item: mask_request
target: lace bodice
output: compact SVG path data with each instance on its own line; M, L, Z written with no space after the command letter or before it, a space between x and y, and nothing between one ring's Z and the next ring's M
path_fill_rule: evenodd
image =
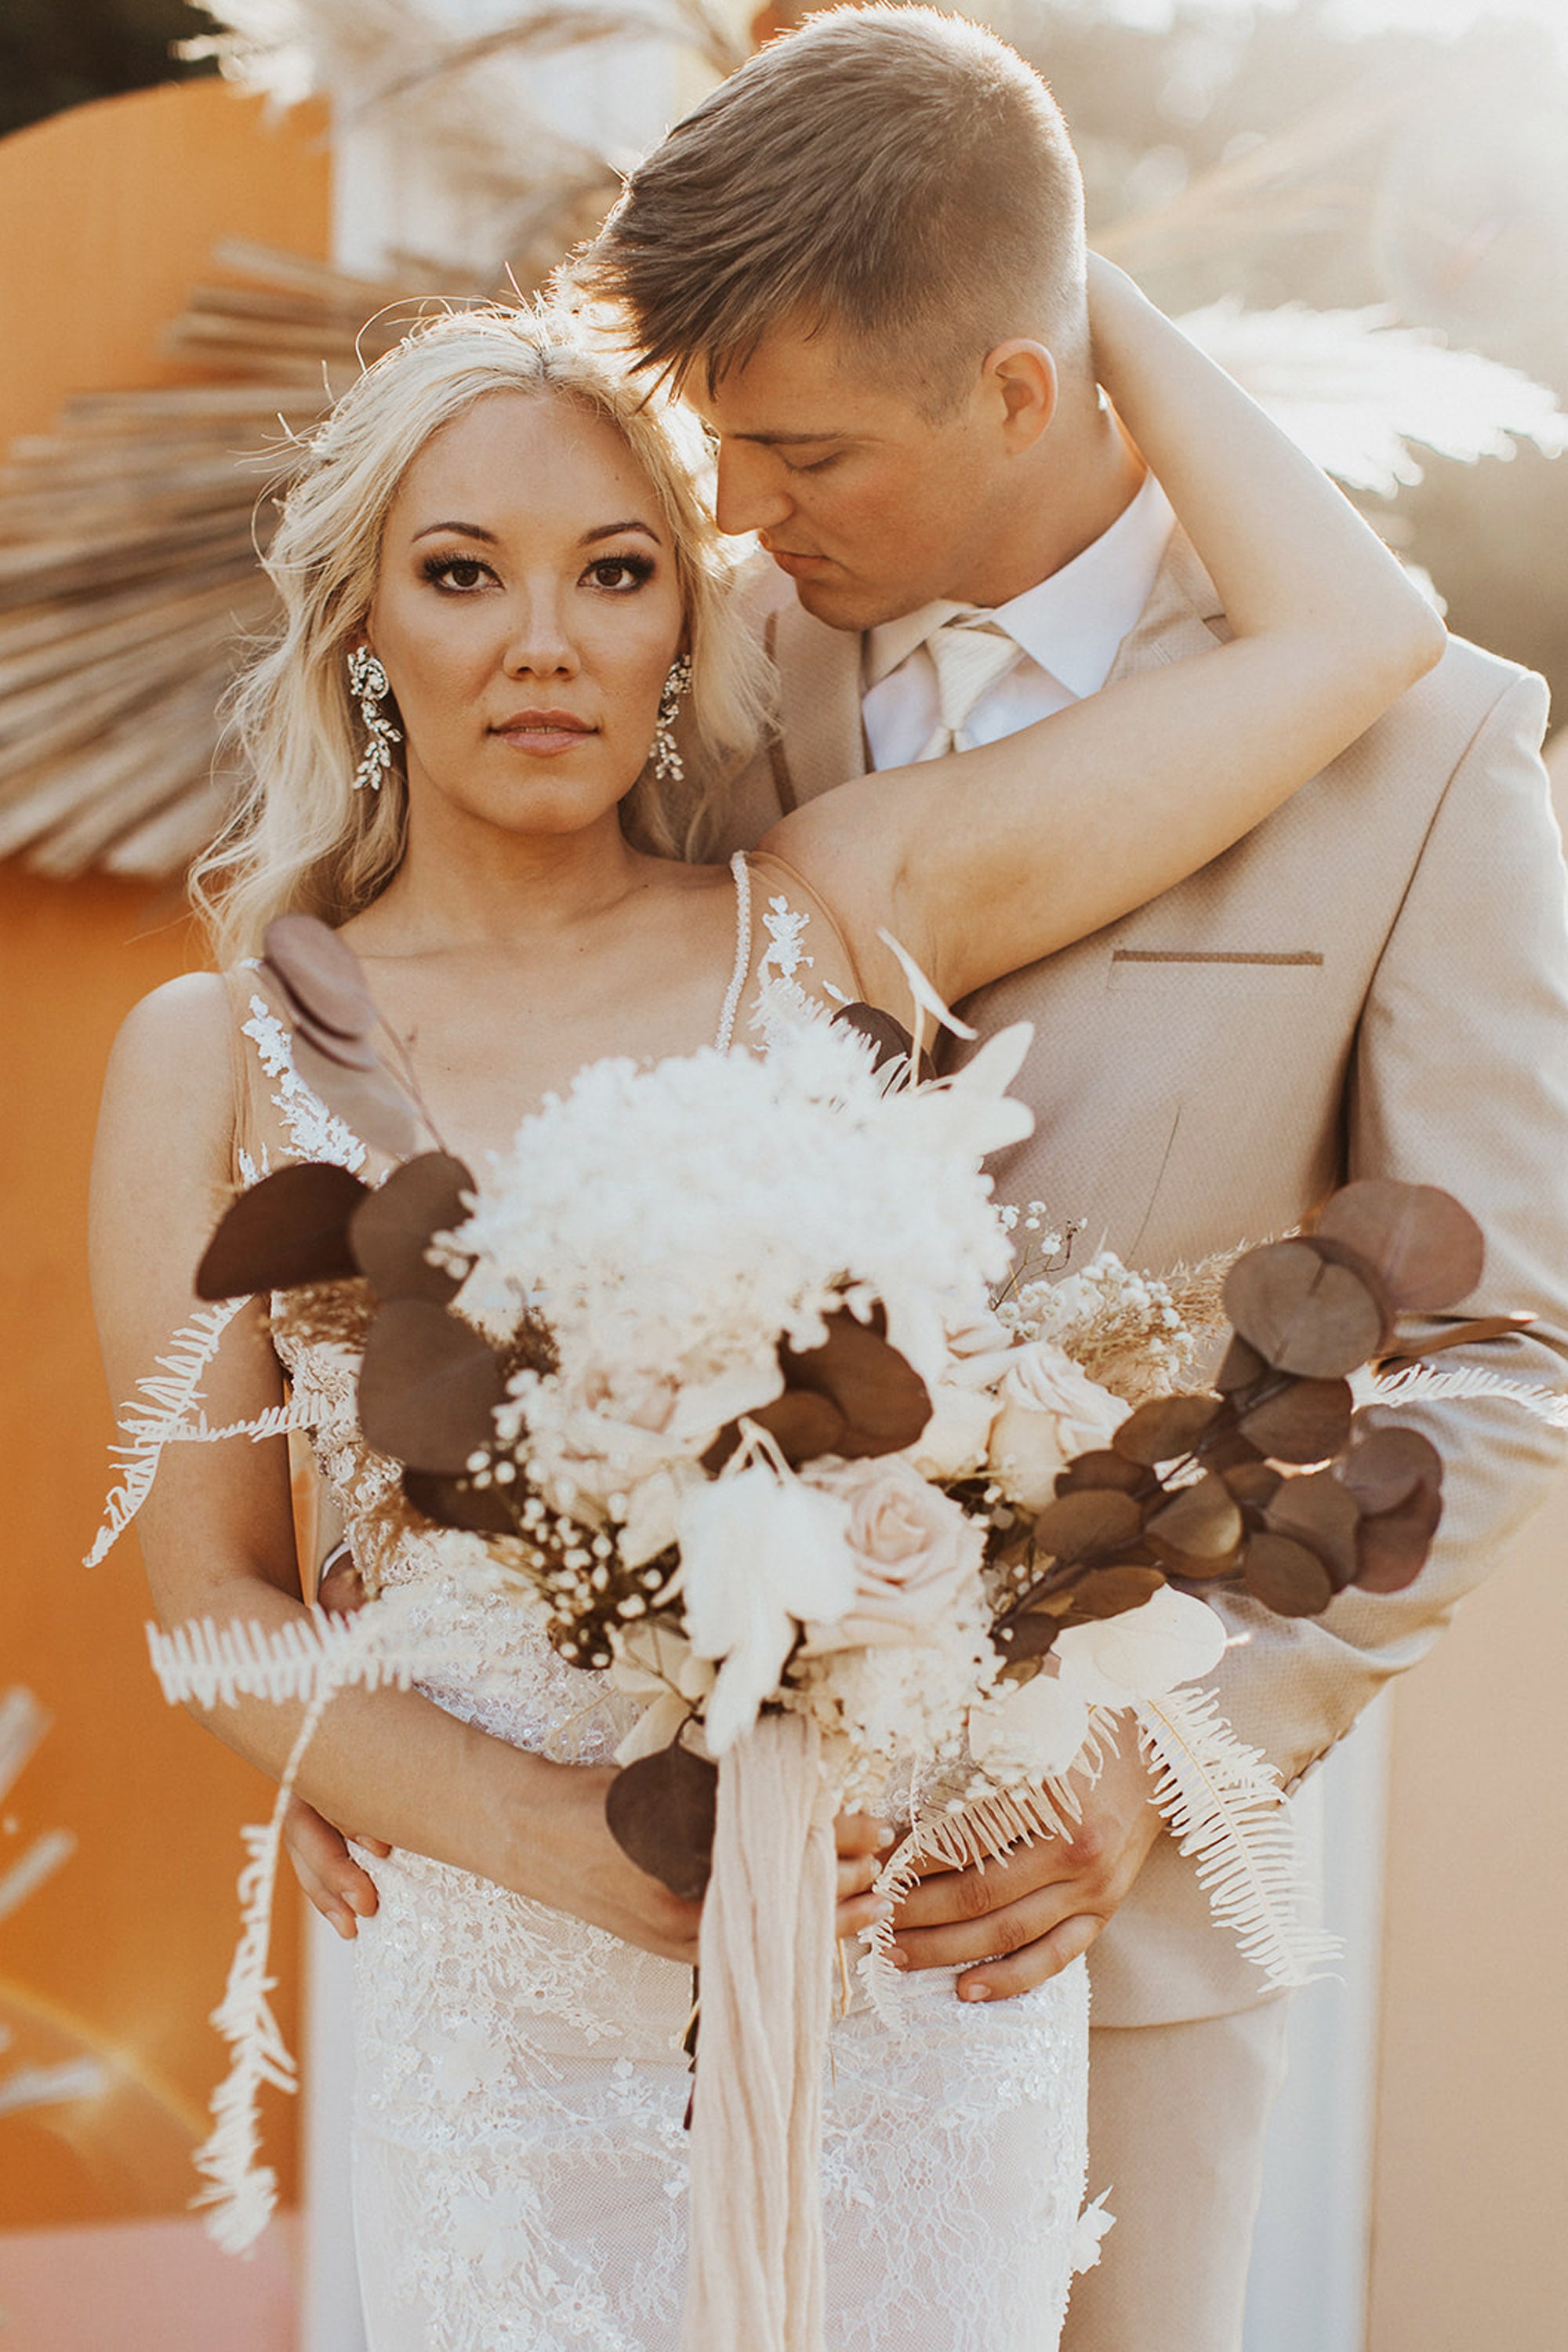
M592 1927L446 1865L402 1852L374 1864L381 1907L356 1940L356 2218L372 2352L677 2352L684 2264L688 2079L680 2044L690 2007L690 1974ZM896 2034L861 2006L834 2026L823 2157L830 2352L1055 2352L1072 2265L1085 2171L1087 1983L1081 1963L1025 1999L984 2008L957 2002L946 1970L911 1979L907 2028ZM554 1655L529 1600L488 1580L480 1539L431 1526L405 1502L398 1465L372 1452L358 1433L354 1397L370 1302L363 1284L274 1297L272 1335L355 1562L372 1592L397 1586L476 1665L421 1686L446 1709L503 1738L565 1761L607 1762L626 1726L626 1702ZM752 1013L763 986L783 984L826 1005L860 996L854 965L826 909L778 860L736 860L737 954L713 1041L726 1051L752 1048ZM378 1159L304 1087L259 972L231 975L239 1051L236 1179L247 1183L291 1158L331 1159L375 1182Z

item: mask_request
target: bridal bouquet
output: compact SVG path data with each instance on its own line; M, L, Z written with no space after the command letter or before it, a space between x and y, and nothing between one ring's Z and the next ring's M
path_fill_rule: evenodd
M482 1181L442 1148L406 1066L395 1076L373 1041L377 1018L352 953L319 922L288 916L268 933L267 972L291 1022L294 1070L338 1117L398 1162L376 1189L327 1160L288 1164L240 1194L212 1239L196 1287L219 1307L196 1357L249 1295L289 1291L296 1328L356 1284L368 1308L356 1398L363 1442L397 1466L409 1519L518 1595L561 1655L639 1706L606 1803L610 1830L635 1861L685 1896L702 1895L702 2069L695 2106L689 2342L731 2340L738 2238L809 2303L819 2271L818 2222L776 2189L811 2174L832 1945L834 1811L879 1807L906 1826L881 1884L896 1895L931 1853L959 1864L1068 1822L1118 1720L1130 1718L1157 1769L1159 1802L1242 1945L1278 1982L1300 1981L1327 1948L1297 1918L1293 1854L1272 1775L1191 1685L1215 1666L1229 1636L1208 1596L1230 1590L1286 1616L1317 1613L1347 1584L1389 1592L1419 1571L1441 1512L1442 1463L1423 1436L1368 1418L1352 1380L1397 1358L1399 1312L1447 1307L1479 1279L1481 1236L1459 1204L1427 1188L1362 1182L1335 1196L1309 1234L1246 1253L1224 1277L1230 1340L1212 1391L1175 1391L1184 1329L1167 1292L1104 1257L1052 1288L1016 1280L1010 1226L980 1162L1028 1131L1031 1115L1007 1095L1029 1032L1004 1032L952 1078L923 1081L918 1039L868 1006L814 1009L786 978L761 993L764 1052L597 1062L530 1118ZM153 1640L171 1696L255 1690L311 1697L315 1710L344 1683L431 1673L441 1661L383 1601L279 1645L203 1628ZM172 1438L212 1439L189 1381L153 1389L163 1412L133 1422L121 1524ZM211 2171L232 2201L254 2173L250 2084L229 2084ZM256 1949L232 1982L228 2029L266 2076ZM896 2022L899 1988L881 1932L861 1961L870 1998ZM310 1425L308 1398L248 1428ZM917 1007L948 1018L911 967Z

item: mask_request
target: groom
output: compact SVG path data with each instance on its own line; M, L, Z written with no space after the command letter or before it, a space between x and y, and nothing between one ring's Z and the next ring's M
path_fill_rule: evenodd
M782 681L777 732L728 793L717 850L752 844L781 813L858 773L999 738L1143 667L1201 654L1226 635L1218 602L1163 497L1096 391L1088 341L1081 178L1059 114L1040 79L990 33L925 10L870 7L816 16L752 60L681 124L637 173L587 265L588 284L626 306L648 371L679 381L717 442L719 523L763 543L743 593ZM1346 1177L1381 1175L1448 1186L1479 1216L1489 1238L1487 1281L1468 1311L1540 1310L1534 1332L1453 1356L1530 1381L1568 1386L1568 944L1561 856L1538 754L1547 708L1542 681L1457 641L1438 670L1280 813L1191 881L1099 935L986 992L964 1010L982 1030L1029 1018L1035 1136L1000 1161L998 1189L1156 1270L1289 1230ZM1074 1843L1037 1844L1000 1869L928 1879L900 1916L908 1967L961 1966L967 1998L1019 1994L1087 1950L1094 1987L1090 2167L1120 2219L1106 2261L1074 2294L1067 2352L1236 2352L1267 2115L1282 2074L1286 2004L1239 1956L1158 1820L1138 1758L1124 1755L1100 1779ZM1396 1597L1342 1594L1321 1621L1278 1622L1243 1598L1222 1604L1237 1638L1216 1679L1226 1716L1294 1787L1393 1674L1416 1660L1543 1494L1562 1447L1542 1425L1479 1398L1427 1412L1450 1466L1443 1533L1417 1584Z

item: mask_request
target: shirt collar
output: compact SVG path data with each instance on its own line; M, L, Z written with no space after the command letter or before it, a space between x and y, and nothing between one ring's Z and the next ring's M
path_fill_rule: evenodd
M1083 698L1103 688L1122 642L1136 624L1151 595L1175 519L1167 498L1151 472L1131 502L1102 534L1056 572L994 611L995 623L1074 696ZM865 644L865 676L868 687L890 674L941 624L970 607L941 600L870 629Z

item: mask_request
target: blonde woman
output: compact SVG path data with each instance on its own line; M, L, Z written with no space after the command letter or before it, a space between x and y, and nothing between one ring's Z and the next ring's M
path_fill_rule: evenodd
M342 928L390 1024L413 1044L421 1084L450 1147L479 1165L542 1097L598 1055L682 1054L718 1039L767 941L747 909L781 898L805 923L811 989L900 1006L904 983L880 932L895 932L951 999L1086 934L1217 855L1344 747L1438 657L1441 630L1345 501L1124 280L1100 279L1093 318L1101 373L1223 592L1235 639L1192 662L1116 687L993 748L858 780L784 818L737 869L675 860L653 749L689 661L697 752L682 833L746 750L763 695L726 612L721 549L671 426L550 319L493 312L441 320L377 362L302 452L269 560L287 619L242 704L253 795L203 881L226 976L197 975L156 992L126 1023L106 1085L95 1184L93 1271L110 1383L122 1394L192 1309L191 1276L222 1202L266 1164L323 1150L374 1174L378 1160L300 1085L258 974L244 968L271 915L303 908ZM516 1667L506 1707L452 1685L340 1698L310 1750L300 1787L321 1813L396 1849L375 1865L381 1904L359 1938L356 2198L374 2352L669 2351L677 2340L682 2254L682 2030L699 1916L627 1862L603 1820L610 1746L596 1688L526 1633L495 1625ZM1060 2328L1083 2173L1085 1988L1079 1963L1016 2001L960 2005L950 1970L920 1979L919 2032L900 2042L853 2013L836 2028L826 2155L829 2344L838 2352L1049 2352ZM160 1614L282 1626L301 1609L282 1443L174 1449L142 1519ZM352 1347L307 1349L258 1300L227 1336L207 1393L214 1420L250 1417L303 1379L346 1400L321 1461L368 1585L426 1579L439 1606L443 1556L353 1429ZM209 1717L219 1736L276 1776L297 1728L288 1708L243 1702ZM874 1829L841 1826L841 1929L868 1924ZM1008 378L981 408L1005 447L1039 425Z

